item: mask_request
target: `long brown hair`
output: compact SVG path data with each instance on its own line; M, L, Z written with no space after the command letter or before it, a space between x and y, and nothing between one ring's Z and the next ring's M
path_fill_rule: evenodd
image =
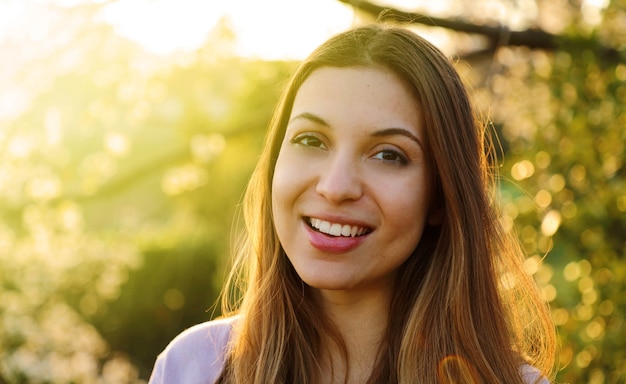
M351 30L335 36L319 47L301 64L288 85L271 122L264 150L248 186L243 206L246 230L227 288L230 292L241 282L241 300L234 303L230 294L224 298L224 312L241 314L232 337L230 353L221 379L222 383L314 383L319 369L318 358L323 348L321 335L330 334L341 345L341 339L328 320L309 297L308 289L292 267L281 246L273 225L271 201L271 187L274 169L295 96L300 86L314 70L323 66L383 68L392 71L408 85L419 101L426 129L426 146L434 175L437 201L443 217L441 225L426 228L420 243L399 272L389 318L388 335L369 383L453 383L464 382L499 383L524 383L519 372L522 364L529 363L549 376L554 362L555 336L547 306L540 298L533 280L522 270L523 255L516 241L502 229L493 199L495 174L489 154L489 136L475 117L466 89L450 61L429 42L404 28L373 25Z

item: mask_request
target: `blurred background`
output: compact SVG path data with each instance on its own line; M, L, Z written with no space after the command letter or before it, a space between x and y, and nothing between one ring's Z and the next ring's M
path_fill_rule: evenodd
M626 136L626 0L456 0L424 1L255 0L0 0L0 383L146 383L156 355L184 328L219 315L218 297L238 228L237 212L245 184L260 151L265 129L280 91L299 60L328 37L351 26L373 21L383 8L393 8L398 16L451 56L471 88L475 103L499 134L500 191L504 223L518 234L529 257L524 268L536 278L550 304L561 342L557 383L626 383L625 281L626 277L626 170L624 164Z

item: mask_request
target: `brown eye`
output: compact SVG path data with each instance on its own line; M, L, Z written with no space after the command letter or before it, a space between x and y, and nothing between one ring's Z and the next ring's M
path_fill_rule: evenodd
M408 159L403 155L397 151L393 150L382 150L374 155L372 158L381 161L385 163L395 164L399 164L403 165L408 163Z

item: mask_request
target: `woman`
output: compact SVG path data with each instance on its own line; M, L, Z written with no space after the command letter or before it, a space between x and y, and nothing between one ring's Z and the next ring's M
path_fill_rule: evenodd
M521 270L522 254L516 242L502 229L491 198L495 188L483 128L477 123L461 80L451 64L438 49L406 29L375 25L351 30L329 39L301 64L287 88L272 120L266 145L247 190L244 205L247 230L228 288L244 277L245 285L240 304L223 309L232 316L191 328L176 338L157 360L151 383L361 383L517 383L546 382L553 363L555 336L546 305L540 299L532 279Z

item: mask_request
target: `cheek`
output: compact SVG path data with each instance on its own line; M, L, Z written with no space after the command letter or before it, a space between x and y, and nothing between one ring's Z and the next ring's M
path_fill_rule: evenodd
M290 181L293 182L292 178L290 176L290 170L283 156L280 155L276 163L272 180L272 201L274 204L283 201L285 194L289 191L290 187Z
M305 158L292 149L288 147L281 150L275 165L272 184L273 197L274 201L280 201L284 198L292 197L300 192L311 184L314 171L320 165L309 158Z
M298 172L298 168L293 160L281 152L275 166L272 182L272 205L275 218L280 218L280 213L285 213L284 210L289 210L291 205L295 199L300 189L302 175Z
M403 231L410 232L414 229L420 233L428 220L430 209L431 211L430 202L432 199L428 189L424 188L424 185L415 183L404 183L393 189L387 188L381 188L384 198L386 215L387 219L393 222L394 226Z

